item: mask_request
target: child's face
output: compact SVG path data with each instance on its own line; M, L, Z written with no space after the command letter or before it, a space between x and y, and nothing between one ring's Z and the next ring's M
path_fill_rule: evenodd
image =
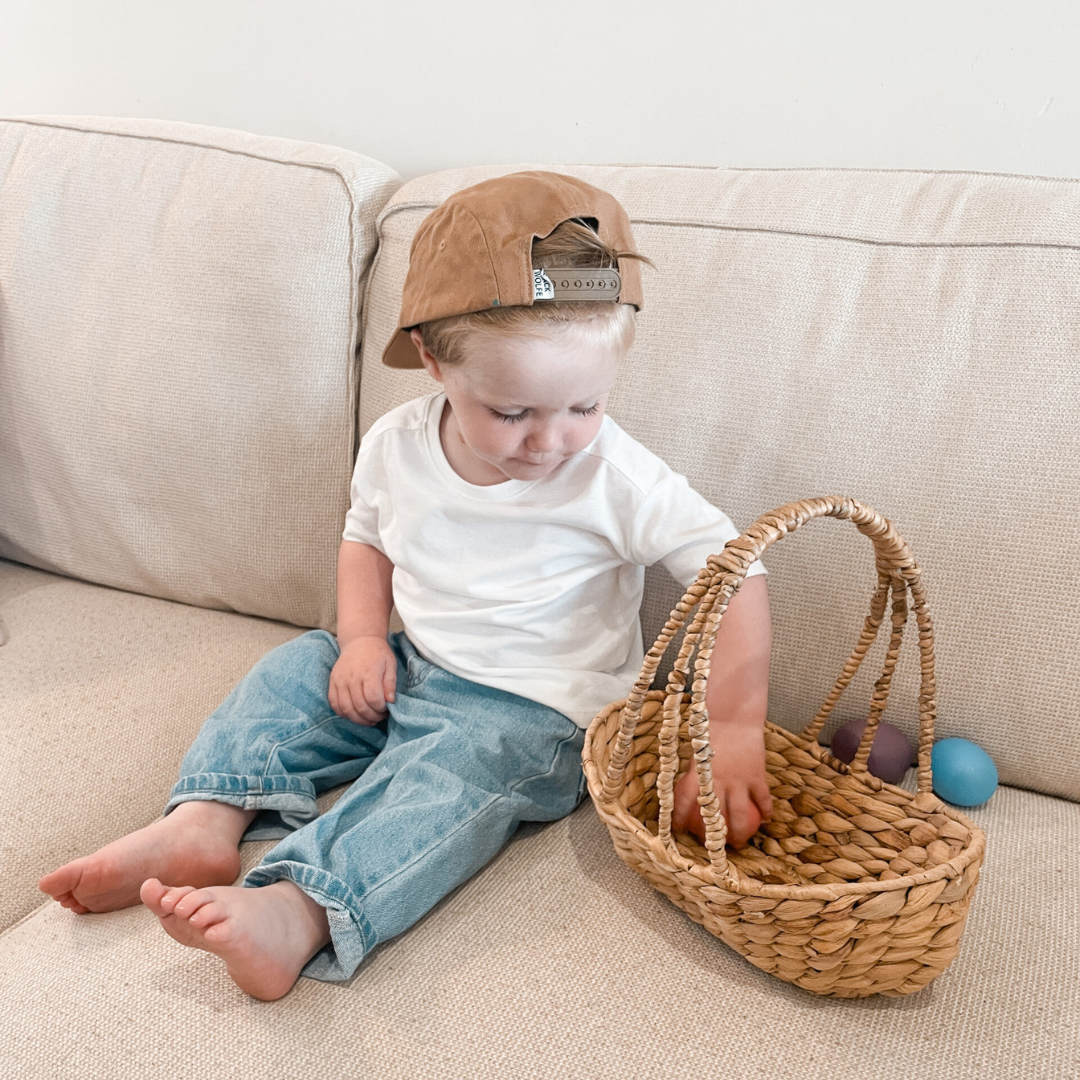
M586 448L598 432L622 354L621 350L584 342L572 330L558 330L543 338L475 334L466 343L466 357L459 365L441 365L423 345L418 330L412 333L428 372L443 384L450 408L445 411L440 431L444 452L455 471L470 483L489 486L509 479L538 480L552 473L561 463Z

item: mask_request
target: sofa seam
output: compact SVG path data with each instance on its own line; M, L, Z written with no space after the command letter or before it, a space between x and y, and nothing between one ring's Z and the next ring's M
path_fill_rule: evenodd
M1080 251L1080 242L1064 243L1031 240L981 241L909 241L819 232L808 230L774 228L750 225L736 225L681 219L659 219L630 215L631 224L661 227L706 229L734 233L751 233L837 241L886 248L931 249L1026 249ZM384 223L396 213L419 209L433 209L441 204L428 200L417 200L395 204L379 214L379 250L382 245Z
M908 241L854 236L804 230L771 228L762 226L730 225L683 220L669 220L642 218L631 218L633 224L682 228L708 229L736 233L752 233L838 241L871 246L919 249L1005 249L1026 248L1075 251L1080 249L1080 243L1056 243L1041 241L1010 240L1006 241Z
M948 175L1010 178L1079 184L1080 178L1076 177L966 169L904 168L887 168L852 166L767 166L745 165L710 165L679 163L633 162L579 162L566 163L564 167L609 168L673 170L691 170L703 172L760 172L779 173L783 172L856 173L875 175L903 174L929 176Z
M1012 178L1027 180L1038 180L1076 184L1080 182L1080 178L1074 177L1000 171L922 168L875 168L852 166L715 166L679 166L683 167L746 172L750 171L771 172L817 172L866 173L878 175L905 174L931 176L943 175Z
M50 899L45 899L38 907L33 909L4 929L0 931L0 942L10 933L48 908L54 901Z
M311 161L285 160L279 157L226 147L217 144L190 139L170 138L166 136L124 131L111 131L96 127L87 127L15 117L0 117L0 123L18 124L45 129L53 129L125 139L132 139L199 148L264 161L289 167L309 168L332 173L338 177L345 186L351 205L355 206L344 172L339 166ZM389 166L382 166L389 171L394 172ZM238 131L242 136L250 133Z

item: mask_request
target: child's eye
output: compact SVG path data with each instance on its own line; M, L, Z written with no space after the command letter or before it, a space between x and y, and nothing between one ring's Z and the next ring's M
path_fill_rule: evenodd
M600 407L598 402L590 407L583 409L572 410L579 415L587 417L595 415Z
M490 411L504 423L511 424L522 421L525 417L525 411L515 414L510 414L502 413L493 409Z

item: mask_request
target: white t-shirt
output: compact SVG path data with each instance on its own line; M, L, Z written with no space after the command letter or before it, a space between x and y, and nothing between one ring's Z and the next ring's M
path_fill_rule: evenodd
M373 545L393 562L393 599L409 639L425 659L464 678L529 698L558 710L585 728L604 705L626 695L644 659L639 617L645 567L660 561L684 587L692 582L708 558L739 533L728 517L688 486L688 482L606 416L592 444L537 481L509 480L492 486L473 486L453 471L440 445L439 426L446 395L438 393L403 404L376 421L362 441L353 476L343 539ZM765 570L756 562L749 573Z

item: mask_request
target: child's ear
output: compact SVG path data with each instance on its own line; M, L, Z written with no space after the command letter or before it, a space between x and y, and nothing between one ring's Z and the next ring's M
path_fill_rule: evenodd
M436 358L424 344L420 330L414 328L410 332L410 336L421 358L424 367L432 377L441 383L443 379L439 362Z

